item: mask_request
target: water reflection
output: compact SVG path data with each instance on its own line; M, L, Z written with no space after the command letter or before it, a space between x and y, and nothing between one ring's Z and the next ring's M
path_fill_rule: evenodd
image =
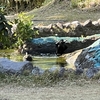
M62 57L53 56L51 57L47 56L43 57L40 56L36 57L37 56L33 57L33 65L39 67L43 68L44 69L48 69L52 67L63 67L67 66L66 60Z
M60 66L58 67L63 67L67 66L67 63L64 57L58 57L56 60L56 64Z
M55 55L51 55L53 56L33 56L33 61L32 62L34 66L40 67L44 69L48 69L54 66L59 67L63 67L67 66L66 59L65 61L64 57L59 57ZM0 57L4 57L14 61L23 61L23 56L25 55L17 54L15 53L11 51L11 52L2 51L0 54Z

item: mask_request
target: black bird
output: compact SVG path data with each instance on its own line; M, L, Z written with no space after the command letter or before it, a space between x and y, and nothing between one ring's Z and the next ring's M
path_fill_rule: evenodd
M32 61L33 60L31 55L29 55L26 51L26 54L23 58L24 61Z

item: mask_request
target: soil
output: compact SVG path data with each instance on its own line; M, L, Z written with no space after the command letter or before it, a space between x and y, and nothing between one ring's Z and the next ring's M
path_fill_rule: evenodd
M55 86L53 87L24 87L20 86L8 85L1 87L0 88L0 100L100 100L100 84L95 82L91 83L92 82L88 82L82 85L83 84L79 85L78 83L78 86L75 82L71 82L69 86L67 81L63 83Z

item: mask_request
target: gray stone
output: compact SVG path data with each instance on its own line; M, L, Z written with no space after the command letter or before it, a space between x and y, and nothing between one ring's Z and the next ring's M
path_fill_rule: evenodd
M89 78L91 78L100 70L98 68L94 68L93 67L89 68L86 72L86 76Z
M98 19L98 22L100 26L100 19Z
M60 67L59 74L58 75L59 77L63 77L64 74L66 70L64 67Z
M65 67L62 67L55 66L51 67L48 71L52 73L57 71L58 73L58 77L62 77L64 74L66 70Z
M98 39L98 40L88 47L82 50L82 51L78 57L77 58L75 62L75 65L76 69L81 68L82 69L86 69L86 76L89 78L93 77L97 72L98 74L98 72L100 69L100 39Z
M97 21L93 21L92 24L96 26L99 26L99 22Z
M19 62L12 61L6 58L0 58L0 72L4 73L13 74L21 74L26 70L28 70L31 74L31 72L33 68L33 67L32 63L31 63L27 61Z
M76 26L81 25L79 22L80 21L73 21L71 24Z
M64 26L62 27L66 28L70 28L71 23L69 22L62 25Z
M76 68L75 74L76 73L78 75L82 74L84 71L84 69L80 68Z
M38 67L33 67L32 74L35 75L42 75L44 72L44 70Z
M58 70L58 67L54 66L50 68L49 71L50 72L54 72Z
M92 26L92 21L90 19L86 21L83 23L83 26L88 27Z
M63 25L62 24L58 22L57 24L56 22L57 28L58 26L61 30L63 27L62 28Z

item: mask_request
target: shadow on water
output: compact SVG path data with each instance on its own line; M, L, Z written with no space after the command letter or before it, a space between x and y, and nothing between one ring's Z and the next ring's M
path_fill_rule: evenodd
M32 62L34 66L40 67L44 69L48 69L55 66L56 67L63 67L67 66L67 62L66 61L63 57L59 57L54 55L50 56L33 56L33 61ZM17 54L13 51L15 50L0 50L0 57L4 57L14 61L23 61L23 57L24 55Z

